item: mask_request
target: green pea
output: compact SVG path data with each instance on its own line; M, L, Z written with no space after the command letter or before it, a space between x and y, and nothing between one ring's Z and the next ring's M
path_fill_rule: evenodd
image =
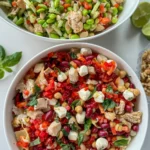
M59 39L60 38L59 35L52 33L50 33L50 37L52 38Z
M43 29L44 28L48 27L48 24L46 22L42 24Z
M23 17L20 17L15 23L17 24L15 25L19 25L23 24L24 20Z
M76 39L80 38L79 35L75 34L72 34L70 37L70 39Z
M65 0L66 3L71 3L71 0Z
M54 3L54 7L57 8L58 8L60 4L60 0L55 0Z
M39 8L37 11L37 13L40 13L45 11L45 9L43 8Z
M84 24L83 27L85 30L89 30L91 26L88 24Z
M114 7L113 9L112 7L112 12L113 16L117 15L118 13L118 9Z
M110 8L110 3L107 3L106 6L106 8Z
M40 19L36 22L38 22L38 24L43 24L45 21L46 20Z
M45 21L49 24L54 23L56 21L53 19L48 19Z
M88 10L84 9L82 12L83 16L87 16L88 12Z
M93 1L91 0L85 0L89 3L91 3Z
M94 24L94 19L89 19L85 22L90 25Z
M115 24L118 22L118 18L117 17L113 17L112 19L112 23Z
M47 16L51 19L55 19L56 18L56 14L50 14Z
M43 33L39 32L34 33L39 36L43 36Z
M120 12L123 11L123 7L121 6L119 6L118 9Z
M47 9L47 6L43 4L39 4L37 5L41 8Z
M72 11L74 9L72 7L68 7L67 9L68 11Z

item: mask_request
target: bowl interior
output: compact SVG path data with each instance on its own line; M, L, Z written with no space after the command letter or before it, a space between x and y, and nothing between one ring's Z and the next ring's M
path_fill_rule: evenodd
M107 33L115 29L116 28L129 18L135 10L139 2L139 0L125 0L124 7L124 9L120 15L117 23L111 26L102 32L91 37L84 38L71 40L67 39L55 39L44 37L38 36L34 34L29 32L24 29L17 26L10 20L8 19L6 13L4 13L8 11L5 10L5 11L0 8L0 15L4 20L5 21L14 27L26 33L42 40L54 42L60 42L58 43L62 42L61 43L69 41L83 41L92 39L98 37L102 36Z
M136 109L142 111L143 113L143 117L141 125L140 123L140 128L138 133L137 135L132 141L128 148L128 150L140 150L144 141L145 138L148 125L148 106L146 96L141 84L138 78L131 68L127 65L127 63L120 58L120 57L108 50L102 47L97 46L92 44L84 43L78 43L70 44L72 43L68 44L64 44L50 48L49 48L37 55L33 58L26 64L24 66L18 73L15 77L10 87L6 96L4 114L4 126L6 138L10 147L11 150L18 150L17 146L15 144L16 140L15 139L14 133L11 124L12 118L12 114L11 109L12 111L13 100L12 100L15 94L15 88L18 83L24 76L27 71L42 58L46 56L48 53L54 51L54 52L68 49L72 47L88 47L90 48L94 51L98 53L100 53L116 61L118 65L118 67L123 69L127 71L129 75L130 77L131 75L131 80L140 91L141 93L139 97L138 98L138 102Z

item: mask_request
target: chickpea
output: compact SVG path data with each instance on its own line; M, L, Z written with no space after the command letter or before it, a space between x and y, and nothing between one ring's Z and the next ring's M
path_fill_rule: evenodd
M89 129L86 133L87 136L91 134L91 130Z
M61 139L63 136L63 132L61 130L59 133L58 139Z
M62 105L64 107L66 107L68 104L69 103L63 102Z
M116 67L115 74L119 76L120 70L117 68Z
M77 106L76 105L75 110L77 113L82 113L83 109L82 106Z
M90 136L97 138L99 136L95 133L94 133Z
M120 92L124 92L126 90L125 86L118 86L118 91Z
M126 71L121 70L119 73L120 78L123 78L127 75Z
M139 96L140 92L138 89L134 89L133 92L135 96Z
M128 81L126 84L125 82L125 87L128 88L129 88L130 84Z
M96 142L93 142L92 145L93 148L96 148Z
M56 92L54 95L54 98L59 99L63 98L62 97L62 94L60 92Z
M94 86L91 84L89 84L88 87L90 91L93 91L94 90Z

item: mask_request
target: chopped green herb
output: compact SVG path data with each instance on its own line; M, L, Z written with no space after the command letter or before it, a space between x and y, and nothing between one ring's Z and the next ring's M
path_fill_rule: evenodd
M91 127L92 123L91 119L86 119L84 125L84 130L85 132L89 130Z
M96 91L96 87L94 87L94 89L91 93L88 99L88 100L91 99Z
M71 118L71 114L68 112L67 111L66 118L69 120Z
M117 140L114 142L114 145L118 147L123 146L127 146L128 144L128 139L124 138Z
M70 125L71 130L76 131L80 130L79 129L75 123L71 124Z
M59 74L61 74L61 70L59 68L55 67L54 66L54 70L58 71Z
M37 105L37 97L36 96L32 96L30 99L30 101L28 103L29 106L33 106Z
M109 84L106 89L106 92L111 93L113 93L113 89Z
M38 145L41 143L39 136L38 138L33 141L30 143L30 147Z
M84 137L84 133L79 133L77 141L79 146L80 146L83 141Z
M68 136L69 132L68 132L64 129L62 129L63 134L64 136Z
M37 93L41 92L41 88L37 85L34 86L35 92L36 93Z
M71 105L72 109L73 109L77 106L81 104L80 100L77 100L73 101Z
M105 99L102 105L103 105L105 111L106 110L110 108L114 108L116 105L116 104L112 99Z
M72 59L76 59L77 57L77 55L73 52L71 52L70 55Z
M55 106L56 107L60 106L60 102L57 102Z

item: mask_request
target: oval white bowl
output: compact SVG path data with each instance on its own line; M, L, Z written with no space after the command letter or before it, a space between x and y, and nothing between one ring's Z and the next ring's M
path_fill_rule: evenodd
M38 62L39 62L41 58L45 57L49 52L54 52L62 50L62 51L68 49L72 47L88 47L92 49L94 51L98 53L100 53L106 56L111 59L115 60L117 63L119 68L126 70L129 76L131 76L131 80L140 91L141 93L137 100L138 104L136 105L137 109L143 112L143 116L139 131L137 135L132 141L127 150L140 150L142 146L143 145L147 130L148 124L148 106L146 96L142 86L138 78L134 72L128 64L122 59L111 51L99 46L91 44L85 43L66 43L68 44L63 44L49 48L45 50L38 54L26 63L22 68L17 74L11 84L8 90L5 101L4 114L4 125L5 135L10 149L13 150L18 150L17 146L15 145L16 141L11 123L12 119L12 112L13 100L12 100L16 93L15 88L18 83L24 76L29 69Z
M119 15L119 18L117 23L111 26L102 32L90 37L78 39L71 40L67 39L56 39L44 37L38 36L24 29L19 27L10 20L8 19L6 14L1 10L3 9L0 9L0 16L1 16L0 18L7 23L13 27L21 31L22 32L23 32L34 37L34 38L38 38L39 40L53 42L62 43L66 42L83 41L91 40L95 38L100 37L106 34L115 29L126 21L133 13L137 7L139 3L139 0L125 0L124 8L123 12Z

